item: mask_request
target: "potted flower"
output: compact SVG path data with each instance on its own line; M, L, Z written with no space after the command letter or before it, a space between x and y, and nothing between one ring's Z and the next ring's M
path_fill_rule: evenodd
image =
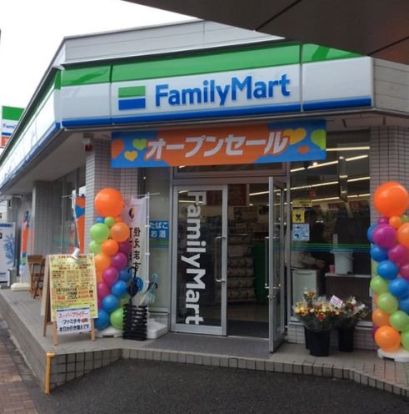
M338 338L338 347L340 351L347 352L352 352L354 347L354 336L355 328L358 322L366 317L369 311L368 307L363 303L357 300L355 297L351 296L343 302L339 309L340 313L340 317L337 324Z
M324 297L317 297L315 292L309 291L304 293L304 300L296 303L293 308L295 316L303 323L305 329L306 343L306 347L310 350L310 354L316 356L329 356L330 334L330 330L335 326L341 312Z

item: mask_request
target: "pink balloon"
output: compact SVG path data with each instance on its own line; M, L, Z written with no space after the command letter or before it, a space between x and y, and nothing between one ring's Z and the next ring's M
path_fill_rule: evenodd
M111 261L111 265L115 267L116 269L121 270L127 266L128 260L128 259L127 255L122 252L118 252L117 254L112 257Z
M373 242L383 249L389 249L397 244L397 239L396 230L392 226L384 224L379 224L373 232L372 237Z
M128 241L123 242L119 243L119 251L122 252L127 255L129 252L131 248L130 242Z
M388 255L389 259L395 263L396 265L400 267L409 262L409 250L404 246L400 244L397 244L389 250Z
M106 284L109 288L117 281L118 277L118 271L115 267L111 266L110 266L103 271L102 276Z
M97 293L98 301L102 300L104 297L110 294L110 290L108 286L105 283L101 282L97 284Z
M378 219L378 224L389 224L389 218L383 217L382 217Z
M400 267L399 272L400 276L408 281L409 281L409 264L404 264L404 265Z

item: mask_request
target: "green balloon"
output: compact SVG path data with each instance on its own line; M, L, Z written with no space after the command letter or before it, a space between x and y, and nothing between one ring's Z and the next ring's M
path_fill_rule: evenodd
M120 302L120 307L122 307L126 304L128 304L130 299L130 295L129 294L125 294L122 298L120 298L119 304Z
M393 314L394 313L398 310L398 302L396 298L392 294L388 293L382 293L378 298L378 307L383 311L389 314Z
M97 223L92 226L91 225L90 231L91 239L97 242L101 243L108 238L109 234L109 229L107 225L102 223Z
M110 228L116 223L115 219L112 217L109 216L105 218L104 223Z
M89 245L90 250L92 253L97 254L101 253L102 249L102 245L94 240L92 240Z
M111 325L115 328L119 330L122 330L123 328L123 309L124 308L120 307L110 314L110 319Z
M388 281L378 275L372 278L370 283L370 287L373 291L379 295L383 293L387 293L388 291Z
M404 349L408 351L409 351L409 330L405 330L407 331L401 333L401 343Z
M409 316L404 311L400 310L399 310L395 312L390 316L389 321L392 327L399 331L406 331L409 327Z

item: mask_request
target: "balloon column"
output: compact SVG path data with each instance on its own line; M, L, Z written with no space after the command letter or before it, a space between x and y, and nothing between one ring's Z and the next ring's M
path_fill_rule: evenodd
M409 195L405 187L396 182L387 182L376 189L374 196L374 206L382 216L375 225L370 226L368 230L368 239L372 243L370 253L372 258L377 264L377 275L372 278L370 286L374 294L375 309L372 314L372 320L375 326L374 331L375 342L385 352L396 352L401 346L409 352L409 219L404 214L409 206Z
M118 190L111 188L105 188L98 192L95 198L95 208L98 215L96 222L90 229L91 242L89 247L94 256L97 279L98 311L98 317L95 321L95 327L99 330L105 329L111 325L117 329L122 329L123 311L123 305L129 301L128 286L132 274L128 268L128 254L130 249L129 238L130 234L129 227L121 220L121 214L125 205L121 194Z

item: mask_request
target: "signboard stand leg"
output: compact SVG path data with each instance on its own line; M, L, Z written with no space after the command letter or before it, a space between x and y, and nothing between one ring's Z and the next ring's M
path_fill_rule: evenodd
M50 293L49 272L49 267L47 262L46 264L44 274L44 279L47 279L44 281L45 293L44 291L45 297L45 310L43 328L43 336L46 337L48 325L52 325L52 337L54 346L58 345L58 339L56 323L51 321L51 310L50 297Z
M91 340L94 341L95 341L95 333L94 320L93 318L89 319L91 320L91 332L90 330Z
M59 344L58 339L57 329L56 322L51 322L52 328L52 333L53 343L55 346Z

